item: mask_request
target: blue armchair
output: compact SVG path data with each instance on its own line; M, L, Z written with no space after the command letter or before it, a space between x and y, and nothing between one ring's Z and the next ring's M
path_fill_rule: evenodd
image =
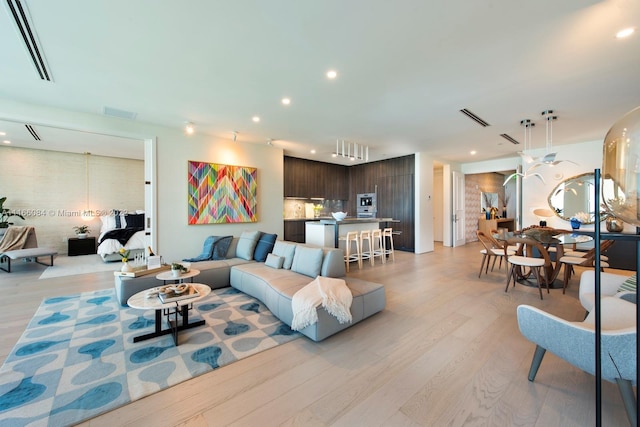
M547 350L587 373L595 376L595 309L581 322L571 322L557 317L531 306L521 305L517 309L518 324L521 332L526 338L536 344L536 348L529 372L528 380L533 381ZM637 415L636 400L633 390L636 380L636 305L614 297L603 297L601 301L601 347L602 351L601 370L603 379L617 384L631 425L637 425Z

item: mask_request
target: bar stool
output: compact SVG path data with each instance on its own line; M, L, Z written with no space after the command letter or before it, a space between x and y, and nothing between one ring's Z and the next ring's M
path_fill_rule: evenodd
M384 244L384 252L385 256L391 255L392 260L395 261L394 250L393 236L393 232L392 228L384 228L382 232L382 236ZM389 248L386 247L386 239L388 239L389 243Z
M371 230L361 230L359 238L360 238L360 242L361 260L368 259L373 267L374 263L373 250L371 235ZM364 247L365 240L367 243L367 249L365 252L365 245Z
M353 261L357 261L360 269L362 268L362 262L360 248L359 240L359 236L357 231L351 231L346 234L346 236L340 236L338 240L345 241L345 252L344 259L346 266L346 271L349 272L349 264ZM352 243L355 243L355 247L356 249L355 253L351 253L351 247Z
M376 256L380 257L382 263L385 263L386 259L382 234L382 230L378 229L371 230L372 255L371 255L372 265L375 265L375 258Z

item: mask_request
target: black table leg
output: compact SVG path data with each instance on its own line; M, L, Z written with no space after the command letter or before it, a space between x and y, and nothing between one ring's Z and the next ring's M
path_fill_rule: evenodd
M205 320L189 323L189 317L188 313L190 304L186 304L179 307L176 305L175 310L167 312L170 328L166 329L162 329L162 309L155 310L155 323L154 332L134 337L133 340L134 343L169 334L172 334L174 340L174 344L178 346L178 331L185 330L204 325L206 323ZM178 324L178 315L180 314L182 318L181 324ZM174 320L169 319L172 314L174 316Z

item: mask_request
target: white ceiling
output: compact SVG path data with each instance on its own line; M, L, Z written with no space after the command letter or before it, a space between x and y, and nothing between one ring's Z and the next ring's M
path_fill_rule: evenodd
M560 118L554 125L553 144L602 140L613 122L640 103L640 33L619 41L613 36L620 28L640 26L640 3L636 0L539 0L534 2L519 0L347 0L299 1L289 0L191 1L159 0L24 0L54 82L42 81L32 65L5 3L0 14L0 98L101 115L105 106L136 113L136 121L178 128L188 121L194 122L199 133L230 140L236 130L239 141L264 144L269 139L292 156L342 163L330 157L339 138L369 146L370 161L425 151L442 160L464 162L514 156L520 149L499 136L505 132L523 143L522 119L529 118L538 123L533 133L533 145L544 146L544 123L539 113L551 107ZM483 129L458 111L466 107L492 125ZM331 82L324 75L328 69L336 69L339 77ZM35 127L55 140L59 130L43 129ZM287 108L279 102L284 95L293 101ZM250 119L256 114L262 118L257 124ZM56 142L42 140L42 146Z

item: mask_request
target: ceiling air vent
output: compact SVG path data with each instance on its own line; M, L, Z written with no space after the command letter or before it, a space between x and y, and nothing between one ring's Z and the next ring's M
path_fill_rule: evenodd
M50 71L48 70L43 51L39 44L37 36L30 23L30 19L26 5L20 0L6 0L11 16L13 17L16 28L22 38L26 49L39 75L42 80L53 81Z
M137 116L137 113L105 106L103 110L104 115L120 118L132 120L135 120Z
M41 139L40 137L33 126L29 124L25 124L25 126L29 132L36 141L41 141Z
M490 126L490 124L476 115L474 113L467 109L461 109L460 112L464 114L468 117L473 120L477 123L484 127L486 127Z
M504 133L499 135L513 144L515 145L519 145L520 143L512 137L510 135Z

